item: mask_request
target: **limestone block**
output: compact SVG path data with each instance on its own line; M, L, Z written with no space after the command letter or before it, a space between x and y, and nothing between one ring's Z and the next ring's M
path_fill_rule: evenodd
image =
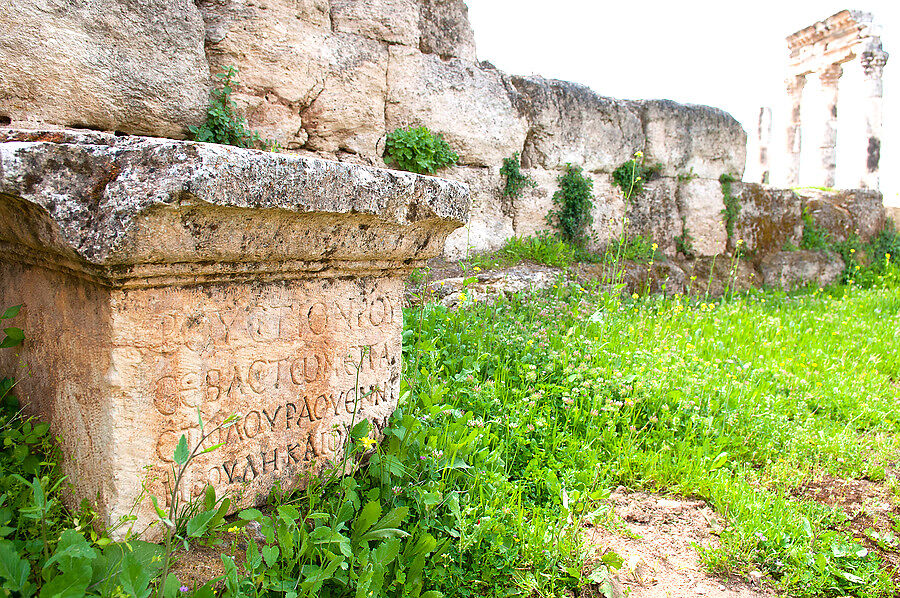
M352 153L374 155L378 141L384 134L384 100L386 93L387 50L379 42L353 34L336 33L300 16L296 4L290 0L274 0L262 6L239 0L220 0L202 4L204 18L213 25L207 29L207 52L212 73L217 73L230 66L238 67L238 90L242 95L263 98L269 104L279 104L290 114L294 124L298 114L308 139L305 148L330 153L342 150ZM247 114L250 127L277 134L281 132L251 109ZM298 147L304 135L297 133L293 137L275 138L285 147ZM296 131L293 123L287 132Z
M146 479L150 492L163 499L174 445L183 434L193 443L199 441L198 410L209 431L233 414L242 417L235 426L213 435L206 443L225 442L220 449L198 458L187 474L184 497L197 496L207 484L234 495L236 508L260 503L277 480L287 489L300 485L304 471L318 472L340 457L349 426L366 418L379 430L396 406L400 376L403 277L441 251L446 235L465 220L468 204L465 186L440 179L293 156L207 144L69 131L42 132L2 131L0 142L0 305L25 304L19 317L28 337L17 353L0 352L0 372L20 378L15 391L27 410L49 421L63 448L65 473L73 487L73 501L94 500L106 524L129 512ZM137 510L139 530L153 520L151 504L145 500ZM28 372L16 371L19 363L28 363Z
M468 8L463 0L418 0L420 7L420 17L419 26L421 34L420 50L425 53L436 54L445 58L461 58L472 62L476 61L476 50L474 32L468 18Z
M779 288L786 291L795 290L809 284L813 284L820 287L833 283L839 278L845 269L845 265L840 255L832 251L783 251L770 254L764 257L760 264L760 270L762 274L764 284L771 288Z
M553 196L559 188L558 179L564 171L553 171L536 168L522 170L535 181L536 187L524 189L522 197L513 201L514 225L515 235L521 237L532 236L541 231L551 231L555 229L547 223L546 218L550 211L554 209ZM587 174L593 183L594 207L592 211L593 221L589 246L594 249L602 250L610 241L622 237L625 212L625 206L622 195L609 176L601 173Z
M600 173L590 175L593 182L594 205L593 214L592 236L590 247L595 250L602 250L611 242L622 238L625 232L626 205L621 191L609 175Z
M645 100L637 103L640 107L646 137L645 160L649 163L659 162L663 164L662 174L670 176L691 172L702 178L716 179L723 174L732 174L741 179L745 168L747 136L740 124L729 114L719 109L706 106L681 104L668 100Z
M0 57L0 119L13 124L74 126L157 136L184 137L189 125L196 125L203 121L208 103L209 73L203 46L204 26L200 12L191 0L139 0L132 2L109 0L73 0L69 2L50 0L3 0L0 4Z
M683 232L678 203L678 182L675 178L667 177L646 182L642 193L633 195L627 203L627 219L626 231L630 237L642 236L658 244L658 250L668 255L676 254L675 237Z
M830 192L813 189L804 189L799 191L805 201L805 205L816 226L827 231L833 241L843 241L856 234L863 242L869 241L885 227L886 219L882 194L878 191L862 189L843 190Z
M529 167L541 167L547 169L561 169L568 163L576 164L591 172L610 172L629 159L644 143L640 114L631 103L598 95L587 87L572 83L535 77L513 77L507 77L519 110L527 116L530 127L522 156L523 164Z
M454 260L464 259L467 255L498 250L514 233L512 210L510 203L501 192L503 181L498 168L477 168L453 167L441 171L440 176L464 183L470 188L471 204L468 224L451 233L447 238L443 254L447 259Z
M792 190L780 189L754 183L733 182L732 187L732 194L737 198L741 208L735 224L733 244L742 239L744 249L756 252L761 255L782 250L786 245L799 246L802 238L801 200Z
M684 219L684 227L693 239L694 252L699 256L709 256L724 253L726 249L727 235L722 212L724 208L723 195L720 182L716 180L698 178L683 182L679 187L678 196L680 212Z
M513 200L514 224L515 236L522 237L532 236L540 232L553 230L545 219L554 206L552 197L558 188L557 178L562 172L536 168L534 169L522 169L522 173L530 177L535 183L535 187L526 187L523 191L522 196Z
M889 220L893 222L896 228L900 229L900 206L885 206L885 214L886 220Z
M420 17L418 3L414 0L331 0L331 17L335 31L358 34L376 40L419 47L419 23Z
M258 133L263 140L278 140L279 145L285 149L294 150L302 148L306 143L309 137L303 126L303 121L298 107L282 102L273 94L262 96L240 93L235 93L232 98L241 113L245 115L250 128Z
M386 109L386 129L391 131L399 127L426 125L434 133L442 133L454 151L460 155L460 164L500 168L503 159L522 149L525 140L526 122L513 107L499 71L459 59L441 60L437 55L423 54L402 46L391 46L388 73L388 99Z

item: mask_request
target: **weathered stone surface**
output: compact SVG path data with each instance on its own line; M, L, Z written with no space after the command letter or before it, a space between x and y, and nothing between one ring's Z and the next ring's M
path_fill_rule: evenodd
M203 121L208 100L209 74L203 47L204 25L199 11L191 0L142 0L138 2L120 2L108 0L60 2L53 0L3 1L0 5L0 63L0 115L14 124L46 124L83 127L180 138L187 134L187 127Z
M869 241L885 227L886 219L882 195L879 191L861 189L845 190L830 192L813 189L803 189L798 191L804 199L806 208L816 226L825 230L833 241L844 241L854 234L864 241Z
M290 137L276 137L283 132L274 124L266 121L248 106L249 125L260 130L263 136L272 136L284 146L294 148L304 146L310 150L332 153L342 150L352 153L375 156L378 140L384 135L384 102L386 91L387 50L379 42L357 35L332 32L304 16L310 13L317 14L318 4L298 6L289 0L274 0L262 6L235 0L210 0L201 5L207 24L207 52L212 72L217 73L229 66L238 67L238 93L264 98L267 103L281 105L291 114ZM305 132L300 134L295 127L298 117Z
M894 223L895 227L900 228L900 206L885 206L885 213L886 219L891 221Z
M532 236L542 231L554 231L553 227L546 222L547 215L554 209L553 196L559 188L558 177L564 173L559 170L553 171L537 168L523 170L535 183L535 187L525 188L521 198L513 200L513 214L515 235L521 237ZM593 222L590 233L589 247L596 250L602 250L609 242L622 236L626 207L621 192L613 183L610 176L600 173L586 175L593 181L594 208L592 212Z
M729 114L721 110L707 106L679 104L668 100L645 100L637 103L640 107L646 141L645 158L647 163L661 162L663 166L662 174L673 176L692 172L702 178L716 179L723 174L734 174L740 179L745 169L747 136L739 123Z
M622 238L625 232L626 205L623 194L610 175L599 173L592 174L594 202L592 232L590 248L596 250L602 250L611 242Z
M630 103L601 96L585 86L572 83L535 77L511 77L507 79L517 107L528 119L529 129L522 156L523 166L551 169L561 169L568 163L576 164L591 172L610 172L632 157L633 153L645 144L639 113Z
M542 231L552 230L545 218L553 208L553 195L558 188L557 178L561 173L557 171L550 171L542 169L522 169L523 174L527 175L536 185L523 189L522 196L513 200L513 209L514 231L516 236L521 237L532 236ZM505 182L501 178L501 183Z
M456 260L465 258L467 255L497 250L514 234L512 208L511 203L501 193L502 179L498 169L453 167L441 171L442 177L468 184L471 195L471 207L467 225L456 230L447 237L444 250L445 257Z
M499 167L503 159L522 149L525 138L526 122L516 111L506 91L499 71L458 59L442 60L437 56L422 54L412 49L401 46L391 46L388 73L388 100L386 108L386 122L388 132L400 127L425 125L434 133L442 133L452 149L459 154L461 164L468 165Z
M678 200L685 231L691 235L695 254L699 256L709 256L724 253L726 249L727 235L722 212L724 208L723 195L720 182L716 180L698 178L683 182L679 187Z
M831 251L785 251L773 253L766 256L760 261L760 269L763 279L763 283L768 287L782 289L786 291L795 290L809 284L823 286L836 282L843 272L845 265L840 255Z
M445 307L456 308L464 301L489 302L501 296L508 296L525 291L537 291L549 288L559 280L564 274L557 269L533 264L522 264L504 270L477 273L472 281L472 276L451 277L432 282L426 286L421 297L427 301L439 300Z
M792 190L780 189L754 183L733 182L732 187L732 194L737 198L741 208L735 224L734 235L734 245L739 240L743 241L743 248L755 252L760 255L781 251L786 245L799 246L802 236L801 200Z
M420 20L419 24L421 39L419 48L422 52L436 54L445 58L460 58L470 61L476 61L476 50L474 33L468 18L468 8L463 0L418 0L420 7Z
M627 203L626 215L627 219L626 230L629 237L641 236L657 244L660 251L667 255L676 254L675 239L682 231L682 224L678 206L678 179L666 177L645 182L643 193L633 195Z
M226 445L198 459L189 471L184 495L195 496L210 482L220 491L241 491L236 508L263 500L277 479L286 489L299 483L302 471L318 471L338 457L349 425L365 418L380 428L395 407L399 388L403 276L440 252L446 235L465 220L468 203L465 186L439 179L292 156L204 144L91 133L3 131L0 146L0 305L26 304L19 317L29 337L18 353L0 352L0 371L13 374L17 363L28 363L28 375L22 375L16 391L29 410L48 420L62 440L65 471L74 488L74 500L93 499L107 524L131 510L149 466L149 490L161 498L175 441L184 433L192 443L199 440L198 408L209 430L233 413L242 417L237 425L208 439L209 446L222 440ZM137 511L139 527L154 519L146 501Z
M420 37L419 30L420 13L418 3L414 0L331 0L331 17L335 31L358 34L376 40L405 45L418 46Z

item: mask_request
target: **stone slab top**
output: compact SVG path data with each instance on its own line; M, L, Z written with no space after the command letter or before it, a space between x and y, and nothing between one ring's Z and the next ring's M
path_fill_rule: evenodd
M88 267L213 261L236 262L267 262L288 260L416 262L440 253L445 235L467 221L470 201L467 185L439 178L306 157L213 144L75 130L28 130L0 128L0 211L7 224L0 224L0 242L62 255Z

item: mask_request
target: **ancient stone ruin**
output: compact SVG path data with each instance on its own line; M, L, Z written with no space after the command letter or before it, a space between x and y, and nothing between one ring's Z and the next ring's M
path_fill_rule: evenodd
M796 32L788 37L790 75L785 83L791 105L790 116L787 132L787 148L789 163L788 186L799 185L802 144L801 133L801 106L807 78L812 75L818 76L825 94L825 101L821 111L824 128L823 141L821 148L821 186L834 187L835 183L839 84L846 63L857 59L863 70L866 89L866 153L860 183L861 188L879 189L879 173L883 104L882 74L889 55L883 48L881 38L870 13L845 10Z
M581 166L594 183L594 247L624 236L644 235L666 255L722 269L715 256L741 248L754 258L740 265L771 285L794 286L799 263L815 276L839 272L840 256L782 250L801 241L804 207L820 227L865 239L879 231L885 217L876 183L880 93L876 79L887 57L853 13L841 13L832 32L798 37L797 79L860 55L872 74L871 163L865 190L803 197L792 191L743 181L747 136L737 121L721 109L662 100L611 99L575 83L507 74L478 59L464 0L133 0L78 0L56 9L38 0L23 0L0 17L0 237L1 306L23 303L28 339L19 354L0 353L1 372L18 376L17 392L61 437L76 498L94 499L108 522L129 511L145 479L158 497L179 435L198 438L197 409L210 426L235 413L242 418L221 440L226 445L199 462L185 491L196 494L206 482L241 494L240 505L258 501L276 480L294 484L298 473L318 469L340 451L349 424L358 416L382 427L399 398L403 276L432 256L458 259L469 252L495 250L509 238L544 231L558 177L569 163ZM183 141L204 121L216 73L238 68L233 99L253 130L279 143L279 154ZM455 182L383 170L386 133L407 126L425 126L444 137L461 158L440 175ZM660 169L641 195L626 201L611 174L638 152ZM503 195L502 161L516 153L536 186L515 199ZM742 207L728 224L723 215L726 200ZM844 53L819 52L836 34ZM692 256L678 250L677 238L692 238ZM688 271L667 263L683 281Z
M276 480L288 489L330 461L339 461L350 425L367 418L378 432L397 405L400 379L403 280L409 271L440 252L447 234L466 220L467 192L463 185L445 180L295 156L180 141L69 131L0 132L0 305L25 304L21 316L29 338L18 353L0 351L0 369L18 377L17 395L28 401L29 411L52 423L66 454L65 468L77 499L95 500L107 524L130 512L146 483L148 491L163 499L176 441L185 433L192 446L200 440L199 413L209 430L233 414L241 417L237 424L207 441L225 445L192 464L184 493L196 496L208 483L239 498L236 507L263 501ZM138 509L140 526L152 521L152 509L146 500Z

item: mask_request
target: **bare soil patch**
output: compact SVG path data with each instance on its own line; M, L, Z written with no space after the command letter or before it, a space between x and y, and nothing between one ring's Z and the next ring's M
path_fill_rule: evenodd
M881 557L887 566L894 570L892 574L895 580L900 581L900 516L900 505L892 491L883 484L865 480L835 478L826 474L803 484L796 491L797 496L808 500L812 500L842 511L846 517L846 524L856 541Z
M616 575L615 584L618 594L632 598L761 598L778 595L757 576L746 579L721 579L703 570L695 545L707 547L715 545L718 541L715 534L722 529L722 520L704 501L676 499L643 493L628 493L619 489L609 497L615 514L624 524L625 530L612 530L597 525L586 529L586 540L598 557L608 550L614 550L625 562Z

